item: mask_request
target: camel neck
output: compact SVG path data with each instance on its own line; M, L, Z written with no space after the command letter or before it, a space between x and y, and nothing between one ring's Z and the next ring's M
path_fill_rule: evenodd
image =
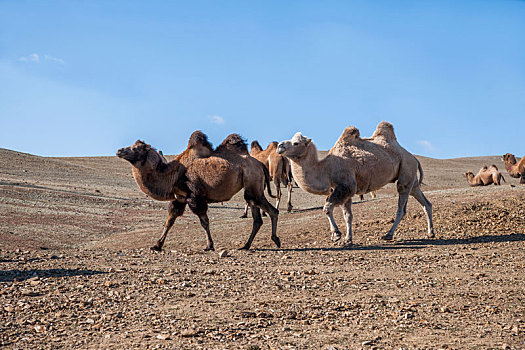
M184 171L184 166L175 160L162 167L158 166L154 168L150 167L146 164L146 166L140 168L133 166L133 175L139 188L147 195L156 200L165 201L174 200L176 195L183 195L187 194L183 190L181 184Z
M329 169L326 169L325 162L323 161L319 162L317 150L314 144L311 142L307 149L307 152L305 156L300 158L291 158L291 166L294 179L302 189L308 192L316 194L329 194L331 186L329 174L330 174Z

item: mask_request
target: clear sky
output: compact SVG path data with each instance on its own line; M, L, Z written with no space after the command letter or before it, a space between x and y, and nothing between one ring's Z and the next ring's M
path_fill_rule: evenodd
M329 149L347 125L356 125L364 136L370 136L382 119L393 123L400 143L412 153L437 158L446 158L514 153L519 157L525 154L525 1L504 0L346 1L199 1L77 1L73 0L55 1L0 0L0 147L46 156L114 155L117 149L142 139L168 154L180 153L185 148L189 135L196 129L204 131L216 146L230 133L238 132L250 142L255 138L264 146L270 142L288 139L298 131L313 139L319 149Z

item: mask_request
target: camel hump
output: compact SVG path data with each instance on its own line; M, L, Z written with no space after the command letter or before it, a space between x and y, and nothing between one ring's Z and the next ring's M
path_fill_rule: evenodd
M212 145L208 140L208 138L206 134L199 130L197 130L192 133L189 139L187 148L193 148L197 146L203 146L211 151L213 148L212 149Z
M255 141L252 141L251 145L251 149L256 151L258 152L262 151L262 147L261 146L257 140L253 140Z
M276 149L278 145L278 142L277 141L274 141L270 142L270 143L267 148L270 149Z
M492 164L489 168L493 169L497 171L498 171L498 167L494 164Z
M380 136L388 140L397 140L395 135L393 125L390 123L385 121L381 121L377 126L372 138Z
M346 144L353 144L355 141L360 139L360 133L358 129L354 126L350 126L346 128L345 129L339 139L339 142L342 142Z
M238 134L230 134L225 138L221 144L217 149L217 151L219 151L223 149L223 148L241 153L248 153L248 148L246 143L244 139Z

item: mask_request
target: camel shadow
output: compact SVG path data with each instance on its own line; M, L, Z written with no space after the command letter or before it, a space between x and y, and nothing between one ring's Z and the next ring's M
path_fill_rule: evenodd
M297 252L310 252L314 251L325 252L350 251L369 251L408 250L417 250L432 246L474 245L473 244L493 243L516 242L525 242L525 234L507 234L505 235L489 235L467 238L443 239L418 239L404 240L381 244L367 246L357 245L350 246L328 247L287 248L281 249L276 248L264 249L252 249L255 251L274 251Z
M109 272L93 270L60 269L30 270L22 270L16 269L14 270L10 270L4 271L0 270L0 282L5 282L24 281L31 278L35 276L42 278L58 278L74 276L91 276L101 274L105 274Z

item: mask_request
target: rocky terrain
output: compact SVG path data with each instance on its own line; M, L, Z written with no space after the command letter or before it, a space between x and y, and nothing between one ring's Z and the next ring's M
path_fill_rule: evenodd
M425 173L423 190L433 204L436 239L427 239L424 214L415 200L409 199L408 214L399 226L394 243L379 240L393 222L397 204L393 184L379 191L377 199L354 203L354 248L344 249L331 243L327 219L321 211L324 199L294 188L292 214L281 209L278 231L283 247L277 250L270 238L270 224L267 218L250 251L239 251L251 230L251 219L239 219L244 204L240 193L230 202L212 205L209 213L216 252L203 252L206 237L196 217L188 211L176 222L161 254L148 250L160 236L168 204L150 200L136 188L129 164L115 157L46 158L0 149L0 346L7 349L183 348L187 349L524 349L525 345L525 187L506 174L499 156L440 160L420 157ZM508 181L502 186L470 188L461 173L495 163ZM339 209L335 220L344 224Z

